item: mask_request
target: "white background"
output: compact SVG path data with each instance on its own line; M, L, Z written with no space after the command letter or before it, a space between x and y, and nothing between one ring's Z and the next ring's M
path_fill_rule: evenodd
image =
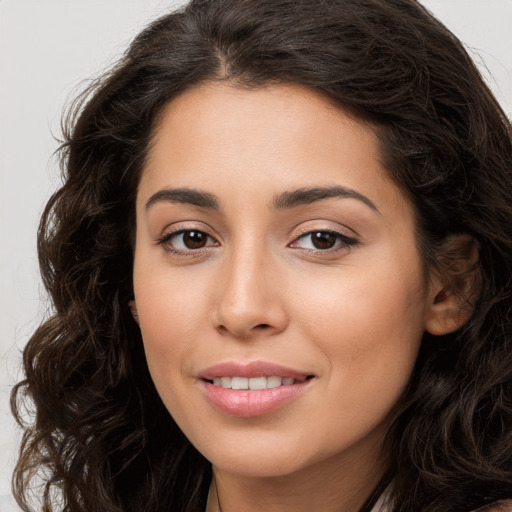
M16 511L10 498L10 476L19 434L9 413L8 396L14 382L22 378L20 371L21 350L49 306L44 299L38 275L35 239L38 220L46 200L59 182L58 168L51 156L58 146L51 134L58 137L61 111L64 105L81 86L83 80L94 76L117 58L136 33L151 20L182 2L159 0L0 0L0 512ZM512 0L423 0L424 4L436 14L467 46L507 113L512 117Z

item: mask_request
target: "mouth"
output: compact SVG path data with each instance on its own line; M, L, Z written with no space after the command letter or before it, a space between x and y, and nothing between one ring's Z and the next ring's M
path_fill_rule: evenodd
M213 385L221 387L225 389L242 390L257 390L272 389L284 386L288 386L304 382L314 377L311 375L307 376L298 378L275 376L243 377L232 377L228 376L216 377L211 380L206 380Z
M300 396L305 391L309 389L316 376L312 373L299 371L270 363L258 361L247 364L224 363L208 368L198 376L201 387L210 403L218 410L228 415L245 418L261 416L283 407Z

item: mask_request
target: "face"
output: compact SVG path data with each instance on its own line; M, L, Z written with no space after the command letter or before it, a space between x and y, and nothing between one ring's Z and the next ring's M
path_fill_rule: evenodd
M152 378L165 405L186 436L218 468L245 476L281 476L336 460L343 463L376 453L410 376L416 358L431 297L425 286L414 234L414 218L411 206L380 164L376 137L370 128L350 118L315 92L297 86L283 85L248 91L219 84L207 84L183 93L166 107L160 120L138 190L134 284L136 311Z

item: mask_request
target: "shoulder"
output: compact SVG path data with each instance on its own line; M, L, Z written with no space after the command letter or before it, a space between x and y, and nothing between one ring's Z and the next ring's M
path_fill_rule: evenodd
M507 501L502 501L491 504L479 509L473 512L512 512L512 500L505 500Z

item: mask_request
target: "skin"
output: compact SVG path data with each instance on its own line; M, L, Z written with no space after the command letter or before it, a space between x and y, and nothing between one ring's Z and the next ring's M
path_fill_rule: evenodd
M211 461L223 511L357 511L383 474L387 460L381 444L409 379L425 328L439 334L456 328L463 320L444 282L433 276L427 288L416 245L413 208L380 163L378 142L371 128L345 115L317 93L295 85L278 85L249 91L214 82L187 90L164 109L138 189L133 313L140 326L150 371L164 404L192 443ZM225 361L245 363L260 359L303 371L315 377L296 399L271 413L251 418L230 417L213 406L203 392L197 376L205 368ZM298 188L335 186L347 187L370 200L374 207L355 197L334 197L286 208L273 208L275 196ZM146 206L153 194L172 188L197 189L217 197L219 210L161 199ZM357 242L348 245L336 235L333 249L314 249L311 232L337 232ZM206 246L196 249L187 248L181 235L163 237L185 229L205 232ZM212 498L208 510L218 509Z

